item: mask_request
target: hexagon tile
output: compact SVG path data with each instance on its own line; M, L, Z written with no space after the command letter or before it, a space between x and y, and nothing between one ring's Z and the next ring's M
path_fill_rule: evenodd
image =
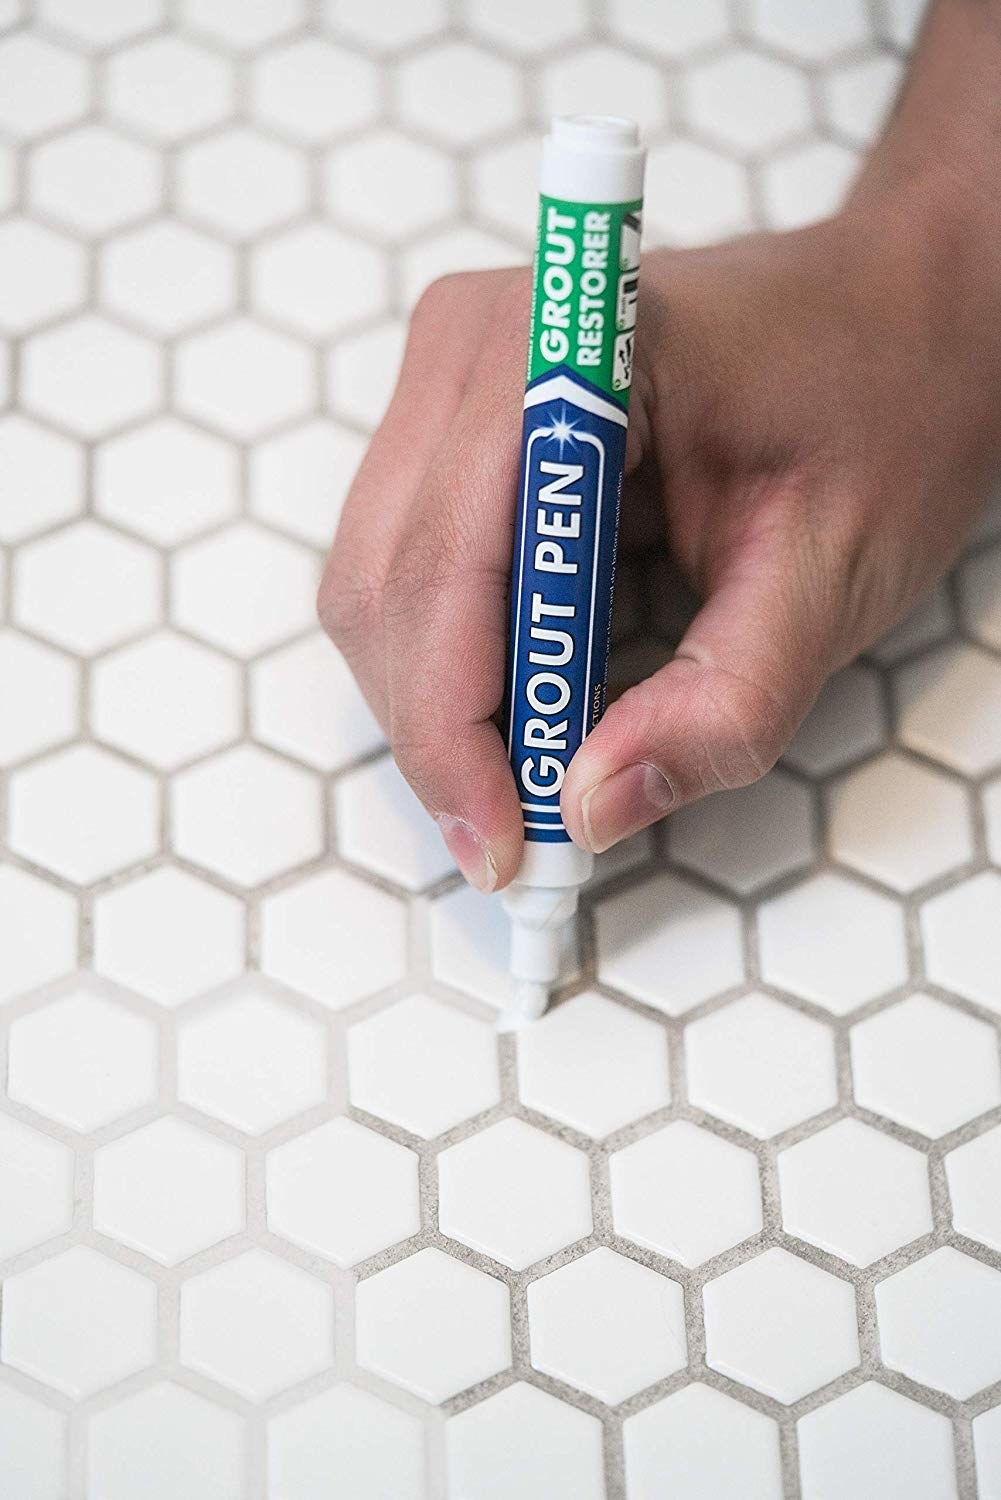
M522 260L531 245L540 124L548 111L586 107L635 114L649 138L647 238L674 248L805 223L834 209L892 106L925 0L72 0L0 0L0 1497L4 1500L588 1500L1001 1500L1001 509L995 496L957 568L896 630L830 681L777 768L753 787L706 800L602 860L566 953L559 1001L535 1028L498 1037L507 929L498 904L465 888L313 610L324 550L398 372L410 306L437 274ZM665 660L674 610L624 611L623 655L640 661L648 625Z

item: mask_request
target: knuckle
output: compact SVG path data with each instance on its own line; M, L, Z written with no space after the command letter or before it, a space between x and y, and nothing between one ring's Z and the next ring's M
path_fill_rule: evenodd
M369 637L382 612L382 582L371 579L364 571L333 556L324 574L317 597L317 614L321 625L331 639L347 656L356 643Z
M466 272L452 272L436 278L422 291L411 316L411 325L419 329L428 323L434 323L464 301L467 296L474 273Z
M731 789L747 785L761 778L775 763L787 743L791 733L788 715L775 695L759 683L724 668L715 668L712 685L706 684L717 713L717 730L713 744L706 746L706 765L713 789Z

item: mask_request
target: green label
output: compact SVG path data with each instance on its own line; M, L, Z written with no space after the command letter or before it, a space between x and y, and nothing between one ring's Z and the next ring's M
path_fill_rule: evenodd
M534 276L528 376L530 382L563 365L622 404L627 407L631 380L639 262L641 201L625 204L577 203L541 196Z

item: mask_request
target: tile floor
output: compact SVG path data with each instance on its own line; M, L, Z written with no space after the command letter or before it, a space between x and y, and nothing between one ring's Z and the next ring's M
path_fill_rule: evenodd
M408 306L436 273L523 257L531 239L537 126L551 109L594 107L637 114L650 138L650 239L677 245L806 220L835 204L894 94L921 0L545 0L0 0L0 1495L11 1500L698 1500L1000 1500L1001 1482L1001 506L991 506L956 573L886 641L832 682L780 768L757 787L703 804L601 862L552 1014L520 1037L495 1035L506 935L499 907L467 891L386 756L343 666L312 624L314 581L344 490L390 389ZM625 663L649 655L621 598Z

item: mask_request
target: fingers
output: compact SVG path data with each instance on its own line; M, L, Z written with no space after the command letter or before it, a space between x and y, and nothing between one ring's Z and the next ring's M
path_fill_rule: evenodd
M616 701L573 759L562 790L561 808L568 833L583 847L598 853L705 793L746 785L764 774L784 750L833 665L835 645L830 623L839 613L813 595L805 583L803 559L794 546L773 544L735 559L715 583L708 600L689 627L672 661Z
M499 271L441 278L428 289L415 309L397 387L383 422L373 438L351 488L319 590L317 605L320 621L349 662L368 701L385 731L389 729L383 620L383 587L420 485L453 420L491 318L494 302L516 273Z
M452 852L468 880L482 890L501 889L516 873L523 849L522 812L503 741L492 719L502 699L507 629L506 601L514 524L529 286L523 281L498 302L494 334L487 341L447 437L419 489L386 584L383 603L390 732L394 753L405 776L440 824Z

